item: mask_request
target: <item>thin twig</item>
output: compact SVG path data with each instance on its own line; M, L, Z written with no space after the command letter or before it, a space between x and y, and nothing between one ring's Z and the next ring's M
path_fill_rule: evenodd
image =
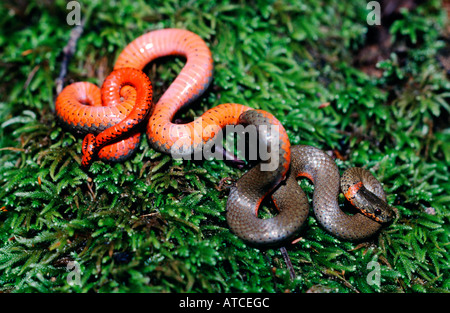
M76 45L79 38L83 32L84 27L85 23L85 19L83 19L80 24L74 27L71 31L69 40L67 44L63 49L63 59L61 63L61 67L59 75L56 81L56 91L58 95L63 89L64 79L66 75L69 62L76 50Z
M29 74L25 83L24 82L24 87L25 89L28 88L29 85L34 76L40 67L40 65L36 65Z
M289 256L285 247L286 246L283 246L279 248L286 264L287 268L288 268L291 280L294 280L295 278L295 272Z

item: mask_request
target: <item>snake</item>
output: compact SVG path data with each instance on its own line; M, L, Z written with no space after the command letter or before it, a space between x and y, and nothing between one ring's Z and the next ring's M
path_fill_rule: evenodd
M393 218L393 210L388 204L381 184L367 170L356 168L345 172L341 180L336 163L324 152L311 146L291 146L285 129L276 117L267 111L259 110L237 103L225 103L213 107L191 122L180 124L172 122L177 112L200 97L210 85L213 77L213 60L211 52L204 40L196 34L187 30L170 28L151 31L136 38L119 54L112 72L105 80L101 88L89 82L76 82L65 87L57 97L55 105L56 116L61 125L74 133L85 136L82 145L82 166L87 169L96 158L105 161L119 162L128 159L138 148L144 127L150 146L156 150L176 156L187 156L215 144L219 133L228 125L251 125L255 127L259 144L269 148L269 157L259 163L240 178L230 190L227 202L226 219L231 230L244 241L257 245L273 245L291 239L302 229L309 211L308 199L296 180L300 175L311 179L314 184L313 206L316 218L325 229L343 239L358 240L370 237ZM178 56L186 59L184 67L157 101L153 103L152 84L143 71L144 67L156 59L167 56ZM258 218L258 211L263 199L270 195L279 212L276 216L266 219ZM349 215L341 211L338 200L340 186L348 201L360 208L360 213ZM274 163L276 168L269 170L263 167Z
M305 193L297 182L297 177L305 177L311 180L314 185L313 201L313 208L316 219L328 232L341 239L352 241L361 241L369 238L378 232L381 227L392 222L396 215L395 209L388 205L385 192L381 184L368 170L358 167L348 168L341 177L338 167L332 158L324 151L315 147L307 145L296 145L291 147L291 161L289 171L285 180L276 187L271 195L273 202L279 211L277 215L271 218L263 219L257 217L257 210L260 206L263 192L259 191L259 187L255 184L261 176L267 175L256 166L251 169L240 178L230 192L227 204L227 220L230 227L238 236L249 243L256 245L276 245L293 239L297 235L304 225L309 213L309 203ZM356 214L350 215L342 210L339 203L339 196L341 190L346 199L359 210Z

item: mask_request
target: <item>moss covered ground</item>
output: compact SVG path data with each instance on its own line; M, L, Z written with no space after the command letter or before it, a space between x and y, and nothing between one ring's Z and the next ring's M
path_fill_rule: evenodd
M56 82L63 59L63 50L74 27L67 24L66 1L7 1L0 4L0 235L0 292L340 292L449 292L449 193L450 133L449 28L444 3L437 1L381 1L381 26L368 26L366 1L268 1L179 1L175 0L133 1L79 1L84 26L63 82L89 81L99 85L110 72L118 54L133 39L150 30L171 27L189 29L202 37L211 48L215 63L214 81L203 97L179 115L188 120L221 103L234 102L270 111L284 124L292 144L309 144L334 153L340 171L353 165L370 169L384 185L390 203L398 209L398 219L367 242L355 243L339 240L323 230L311 213L299 242L286 247L295 272L292 280L279 249L259 249L247 245L229 231L224 217L228 190L217 186L225 176L237 179L247 170L222 161L180 161L150 149L145 138L134 158L119 164L108 164L98 161L86 172L80 168L81 139L62 129L55 121ZM146 68L158 99L184 65L182 58L163 58ZM314 186L303 179L301 183L311 199ZM379 268L379 284L367 279Z

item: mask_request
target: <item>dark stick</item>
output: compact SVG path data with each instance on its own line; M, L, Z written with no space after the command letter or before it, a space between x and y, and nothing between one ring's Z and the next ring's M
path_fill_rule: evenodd
M289 256L285 247L283 246L279 248L286 264L287 268L288 268L291 280L294 280L295 278L295 272L293 267Z
M62 91L65 77L67 73L68 64L76 49L76 44L83 31L83 28L85 23L85 19L83 19L80 24L74 27L71 31L69 40L67 44L63 49L63 59L61 63L61 69L58 77L56 80L56 91L58 95Z

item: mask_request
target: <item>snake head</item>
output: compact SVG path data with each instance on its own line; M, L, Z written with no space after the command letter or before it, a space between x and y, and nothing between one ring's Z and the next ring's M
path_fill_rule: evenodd
M351 202L352 204L360 210L362 214L380 223L390 223L395 219L396 215L395 210L384 201L377 196L373 193L363 186L361 186L355 194Z

